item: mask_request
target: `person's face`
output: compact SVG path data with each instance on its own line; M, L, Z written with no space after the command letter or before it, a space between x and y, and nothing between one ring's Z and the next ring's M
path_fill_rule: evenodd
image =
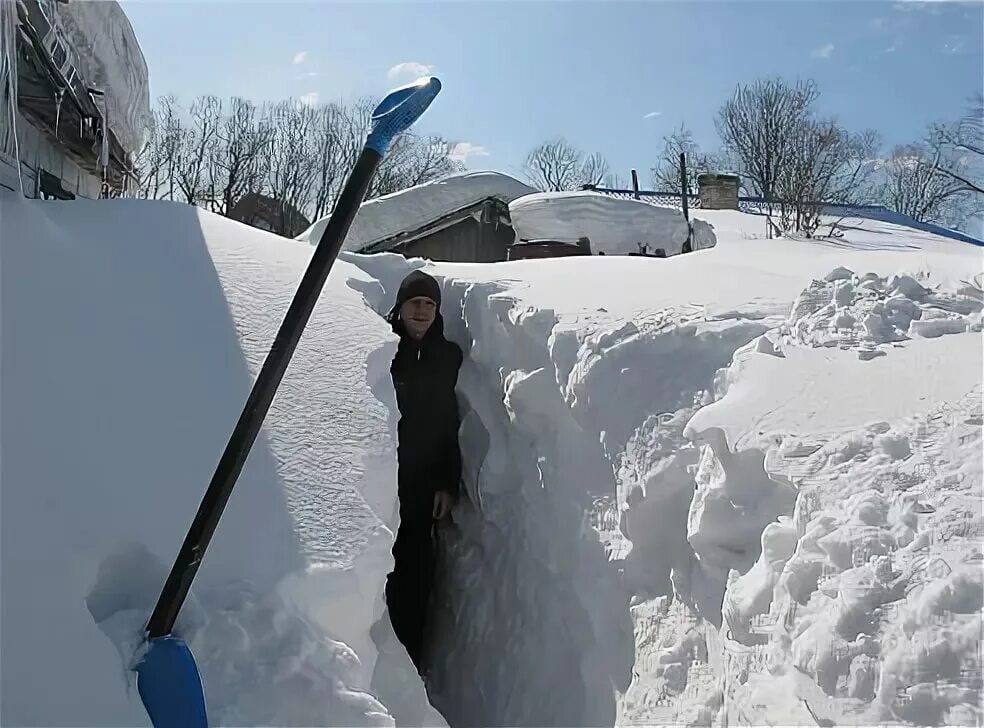
M437 307L434 301L426 297L416 297L408 300L401 307L401 318L408 333L414 340L419 340L424 337L436 318Z

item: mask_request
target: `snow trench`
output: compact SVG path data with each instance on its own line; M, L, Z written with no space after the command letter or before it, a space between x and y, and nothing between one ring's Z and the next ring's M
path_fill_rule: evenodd
M435 668L428 685L429 699L451 725L614 725L619 722L619 695L630 689L637 648L630 603L636 593L672 595L671 573L679 584L700 584L699 566L686 539L698 451L683 441L682 430L693 410L706 401L716 372L728 364L734 351L766 330L764 323L737 318L724 321L686 321L676 312L658 312L609 327L586 330L552 311L525 308L493 282L442 278L439 268L431 271L442 281L446 334L467 353L459 380L465 497L453 513L453 525L442 531L439 587L433 610L431 642ZM369 276L349 282L378 313L388 311L401 278L424 262L382 255L344 257ZM628 499L635 504L622 528L633 531L632 552L625 558L614 505ZM693 597L719 623L723 576L717 598ZM375 388L397 418L390 384Z
M782 325L733 311L712 318L669 308L602 325L526 306L494 282L441 277L439 266L429 269L442 281L447 335L467 352L459 383L466 496L442 536L441 569L431 637L435 668L428 685L429 699L451 725L719 725L724 724L965 723L979 713L980 661L975 658L981 608L980 551L970 545L980 526L980 463L966 460L980 449L980 388L957 397L980 376L962 363L981 332L981 298L976 291L930 289L905 274L888 278L839 269L805 288ZM832 369L832 378L864 392L867 380L934 365L925 355L941 336L951 340L943 359L962 361L942 390L894 383L902 396L852 400L883 409L884 420L864 422L865 413L822 411L795 382L826 386L804 363ZM350 281L380 313L385 310L405 272L424 263L391 256L352 259L372 280ZM771 403L767 381L751 375L762 361L786 368L795 391ZM716 425L732 400L743 432ZM815 420L836 423L836 431L809 436ZM941 401L945 415L917 411L922 401ZM923 452L926 446L945 450L946 458ZM959 424L953 412L969 412Z

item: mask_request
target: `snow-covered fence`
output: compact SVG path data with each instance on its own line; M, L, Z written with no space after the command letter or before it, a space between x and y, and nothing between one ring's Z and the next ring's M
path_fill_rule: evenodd
M587 185L586 189L624 199L637 199L657 206L668 207L682 210L684 197L681 193L668 191L632 190L598 187ZM894 214L882 205L846 205L818 202L811 202L806 204L823 207L825 214L837 216L849 215L866 217L873 213ZM770 201L763 197L755 196L738 196L738 211L754 214L769 214L784 205L793 204L787 201L777 200ZM700 195L686 194L687 206L691 209L702 207Z
M984 247L984 242L971 236L930 223L920 222L880 205L851 205L817 202L800 203L822 208L822 215L840 218L850 217L877 220L902 225L941 236ZM678 192L639 190L639 191L591 186L585 186L585 189L625 199L636 199L657 206L683 210L683 195ZM762 197L752 196L738 196L738 208L740 212L766 216L774 214L784 206L791 206L791 202L779 200L769 201ZM700 209L701 205L699 195L689 194L686 196L688 209Z

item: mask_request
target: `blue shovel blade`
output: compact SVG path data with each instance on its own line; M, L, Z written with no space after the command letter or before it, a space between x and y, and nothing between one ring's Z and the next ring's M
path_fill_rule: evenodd
M137 688L146 710L155 728L204 728L208 727L203 685L192 653L184 642L171 635L149 640L149 649L137 668Z

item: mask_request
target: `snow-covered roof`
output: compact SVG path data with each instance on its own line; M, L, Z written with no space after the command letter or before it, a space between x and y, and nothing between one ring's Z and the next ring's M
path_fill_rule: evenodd
M687 239L689 228L686 220L679 211L590 191L575 192L552 192L531 194L510 202L510 217L518 238L522 240L550 239L568 242L583 237L589 238L592 252L603 251L607 254L625 254L638 252L640 243L648 244L649 248L664 248L668 255L679 253Z
M100 114L105 113L109 127L125 151L135 154L142 145L150 112L150 90L147 64L129 19L118 2L35 2L21 2L21 24L43 40L49 62L57 67L70 97L77 97L85 113L93 103ZM101 91L101 99L93 102L89 89ZM14 19L19 18L16 6L12 11Z
M507 204L517 198L536 192L533 188L507 175L489 171L458 174L368 201L361 206L343 245L343 250L357 252L369 246L405 232L415 230L457 211L490 198L495 198ZM328 220L327 216L320 219L295 239L315 244L320 238Z

